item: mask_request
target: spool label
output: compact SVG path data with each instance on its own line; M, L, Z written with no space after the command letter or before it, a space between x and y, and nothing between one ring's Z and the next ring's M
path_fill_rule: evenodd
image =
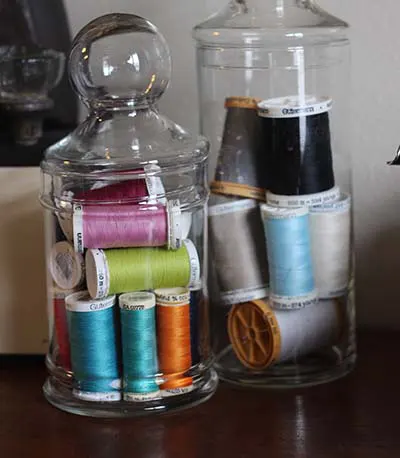
M150 309L155 307L155 304L151 305L147 304L142 304L140 305L136 304L120 303L120 308L121 310L130 311L142 311Z
M149 196L149 202L159 202L164 204L168 203L165 197L165 189L160 177L154 176L148 176L147 174L152 173L157 173L161 172L161 168L157 165L153 164L149 164L144 166L144 172L146 173L146 177L145 179L148 192ZM164 197L159 197L163 195Z
M284 207L288 208L295 207L308 207L332 203L338 201L341 195L339 187L333 187L332 189L319 193L307 195L303 195L287 196L279 195L267 192L267 204L277 207Z
M96 268L96 274L97 298L103 298L108 295L109 287L109 278L107 261L103 250L95 249L91 250L94 261Z
M153 308L156 304L156 299L154 293L135 292L133 293L126 293L119 296L119 305L121 310L132 311L141 311Z
M210 187L212 192L218 194L235 196L242 197L259 200L260 201L265 202L265 189L254 187L247 185L238 183L219 181L212 182Z
M83 223L83 212L84 210L82 204L73 204L73 234L74 248L76 252L80 253L84 253L84 246Z
M200 263L199 257L195 245L189 240L185 240L184 243L189 257L190 265L190 274L189 287L199 284L201 274Z
M320 114L329 111L332 107L332 99L325 97L306 96L302 99L298 96L289 96L285 97L266 100L258 104L258 113L260 117L273 118L295 118L303 116L308 116Z
M123 398L125 401L132 402L143 402L155 400L160 398L161 397L161 393L159 390L154 392L148 393L123 393Z
M270 206L266 204L261 205L261 210L263 218L273 220L280 220L284 219L286 220L292 218L297 218L309 215L309 211L308 207L283 208Z
M259 204L255 201L251 199L245 199L243 200L238 200L233 202L215 205L209 207L208 212L208 216L217 216L225 214L235 213L240 211L244 211L252 209L257 208Z
M180 201L177 199L168 202L167 206L168 222L168 248L175 250L179 249L182 245L182 237L181 216Z
M120 401L121 399L121 393L117 391L102 393L89 392L77 390L73 390L73 394L76 398L87 401L113 402Z
M315 305L318 301L316 291L314 291L306 296L292 297L279 296L271 294L270 297L270 304L272 308L284 310L293 310L300 309L308 307Z
M220 299L221 305L231 305L258 300L267 297L269 293L269 288L265 285L261 287L244 289L220 293Z
M160 306L164 306L168 307L172 306L176 306L176 307L189 305L191 299L187 297L182 300L178 300L181 298L178 296L171 296L171 297L167 299L165 298L161 299L157 299L157 305Z
M162 397L168 397L177 396L192 392L194 389L194 385L189 385L191 386L182 387L171 389L165 389L161 390L161 393Z
M339 201L333 202L328 202L321 205L317 205L310 208L310 214L329 213L340 213L349 211L351 207L351 196L344 194Z
M108 298L105 300L92 300L88 297L87 297L85 292L85 299L77 299L74 295L66 297L66 310L73 312L95 312L105 310L111 308L115 305L115 296Z

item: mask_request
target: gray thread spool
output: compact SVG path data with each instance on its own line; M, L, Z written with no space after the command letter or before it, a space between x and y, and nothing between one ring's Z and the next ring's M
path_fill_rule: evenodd
M262 141L263 137L261 129L262 121L258 115L257 100L249 97L229 97L224 104L227 111L222 142L215 175L215 181L211 184L211 188L214 193L257 199L261 201L265 200L265 191L267 187L266 174L266 156L262 148Z
M268 269L265 239L258 202L250 199L238 199L213 195L210 202L209 213L210 243L212 255L220 293L220 302L225 305L229 305L262 298L268 294Z

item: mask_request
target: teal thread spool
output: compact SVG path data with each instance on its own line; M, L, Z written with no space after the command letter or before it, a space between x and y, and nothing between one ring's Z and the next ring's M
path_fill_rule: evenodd
M174 252L163 248L141 248L98 250L88 250L86 256L86 268L88 289L92 298L103 298L109 295L162 288L179 287L185 287L198 283L200 279L200 265L198 253L193 243L189 240L185 240L183 246Z
M156 378L158 371L156 329L156 299L154 293L144 292L134 292L132 293L122 294L119 298L119 302L121 322L122 351L123 359L123 397L125 401L142 402L161 397Z
M108 402L121 400L117 340L117 323L115 311L116 297L110 296L103 300L92 300L87 291L70 294L66 299L66 303L70 340L72 369L75 381L74 396L82 400Z

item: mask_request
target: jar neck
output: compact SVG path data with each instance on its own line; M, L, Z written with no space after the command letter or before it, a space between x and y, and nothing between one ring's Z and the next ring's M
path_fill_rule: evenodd
M241 9L244 13L248 12L263 9L275 10L278 16L283 15L287 8L297 7L308 8L316 5L316 0L231 0L235 7Z

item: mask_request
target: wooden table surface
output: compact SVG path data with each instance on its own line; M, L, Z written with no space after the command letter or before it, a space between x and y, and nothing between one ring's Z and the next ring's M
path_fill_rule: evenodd
M48 405L40 392L45 373L41 360L23 359L17 360L0 359L0 458L7 458L179 458L339 458L400 458L400 333L374 333L361 334L359 341L359 360L357 370L347 378L327 385L293 391L259 391L237 388L222 383L217 393L210 401L198 407L179 413L149 418L116 420L91 419L64 413Z

